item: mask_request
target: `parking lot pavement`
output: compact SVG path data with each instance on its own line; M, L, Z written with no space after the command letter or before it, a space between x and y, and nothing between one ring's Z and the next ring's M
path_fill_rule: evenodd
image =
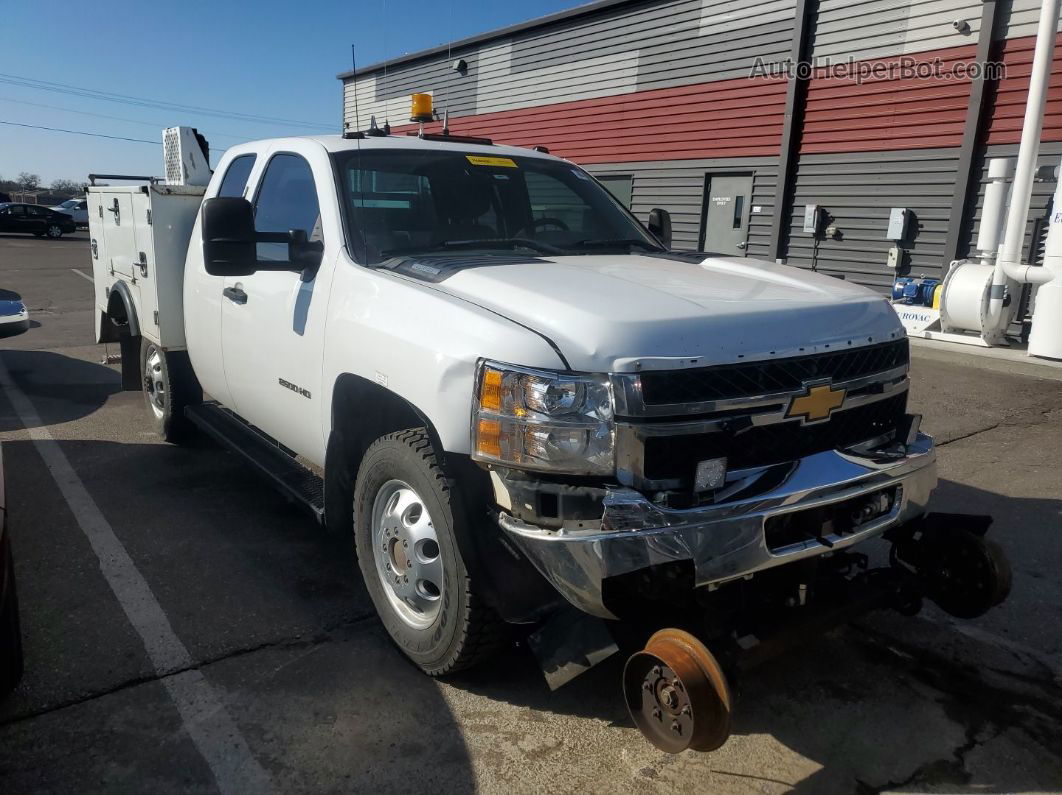
M979 620L958 623L929 606L913 620L882 612L830 633L749 673L738 684L735 735L713 754L660 755L639 737L622 706L617 682L623 662L615 657L553 694L521 647L490 667L437 683L418 673L392 648L375 620L345 542L330 540L230 455L204 440L177 449L152 437L140 394L120 391L116 368L99 364L103 349L92 344L92 296L86 241L81 235L61 242L0 236L0 286L21 292L38 325L0 350L0 428L28 664L24 683L0 708L0 791L214 791L226 789L327 790L396 789L758 791L1062 791L1062 580L1062 383L916 358L912 401L940 442L941 484L934 507L995 515L993 534L1010 552L1016 580L1008 603Z

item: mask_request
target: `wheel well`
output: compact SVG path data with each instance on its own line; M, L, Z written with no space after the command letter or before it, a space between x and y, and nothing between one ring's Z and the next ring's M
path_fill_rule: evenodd
M357 375L343 374L337 380L333 394L331 412L331 431L328 442L325 466L325 481L326 521L330 530L342 533L350 530L351 516L349 499L361 460L370 445L378 438L389 433L410 428L425 427L435 449L440 456L444 455L437 432L426 415L412 404L384 387Z
M101 324L101 333L104 337L103 342L114 342L124 335L139 336L139 326L134 305L127 286L122 282L117 282L109 291L105 318L110 320L109 328L107 323Z
M492 493L489 476L466 455L446 454L436 430L425 414L414 405L378 384L346 373L337 382L332 401L332 426L325 461L325 519L328 530L338 538L353 538L352 503L353 487L361 460L370 445L381 436L408 428L425 427L440 464L446 467L450 488L460 493L466 520L454 529L465 567L478 579L485 600L504 620L522 623L534 620L561 600L557 593L527 559L503 540L491 513Z

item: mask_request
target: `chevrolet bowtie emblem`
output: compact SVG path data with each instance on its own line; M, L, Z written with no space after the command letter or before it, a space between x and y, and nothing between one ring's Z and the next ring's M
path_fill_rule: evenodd
M794 397L791 401L785 416L789 418L801 417L803 423L815 422L828 419L833 411L843 405L847 391L842 388L834 389L830 383L822 383L817 385L805 385L806 394Z

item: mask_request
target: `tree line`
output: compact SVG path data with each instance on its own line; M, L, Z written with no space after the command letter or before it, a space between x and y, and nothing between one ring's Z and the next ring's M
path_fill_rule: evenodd
M74 196L83 195L88 183L84 181L65 179L55 179L48 186L44 186L38 174L22 171L13 179L5 179L0 176L0 191L9 193L13 191L30 193L39 192L46 192L50 194Z

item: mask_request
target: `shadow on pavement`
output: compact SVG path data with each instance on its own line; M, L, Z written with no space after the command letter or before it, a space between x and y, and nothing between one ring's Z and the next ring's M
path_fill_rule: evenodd
M204 440L194 447L63 440L61 448L159 602L196 666L218 690L258 761L268 769L279 791L386 791L426 785L435 790L471 791L475 785L463 734L436 683L409 665L379 628L346 545L332 541L231 455ZM211 788L210 778L144 652L143 645L100 572L99 562L31 441L4 442L9 518L19 587L26 652L26 675L11 699L0 706L0 791L119 790Z
M121 391L120 376L116 370L99 364L53 352L34 350L0 349L0 358L17 386L30 398L44 426L74 421L90 415L102 406L112 394ZM8 408L0 416L0 432L20 430L24 425L17 415Z

